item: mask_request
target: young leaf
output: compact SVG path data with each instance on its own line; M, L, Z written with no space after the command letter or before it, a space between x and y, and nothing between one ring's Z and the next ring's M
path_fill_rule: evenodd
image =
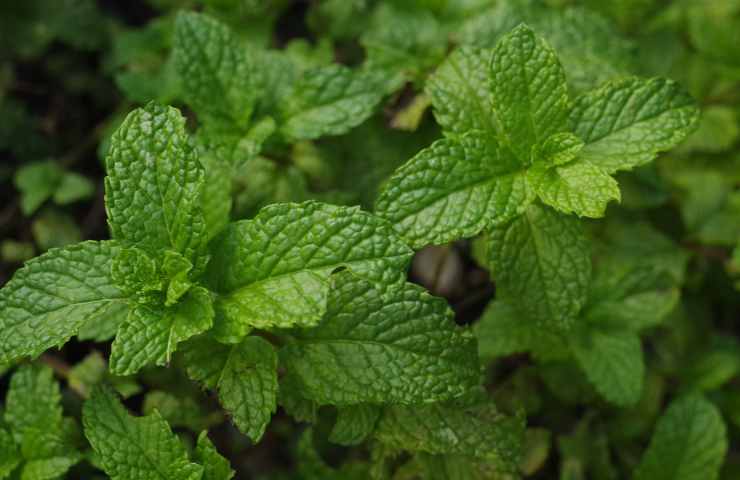
M186 449L167 424L156 411L152 415L144 417L132 417L111 389L106 387L98 387L83 407L83 423L86 436L99 458L104 471L114 480L129 480L134 478L142 480L202 480L203 467L189 461Z
M334 443L346 446L357 445L361 443L373 432L382 412L381 408L375 405L367 404L360 404L344 407L338 407L338 413L336 421L330 433L329 440Z
M178 344L211 328L214 316L211 294L204 287L192 287L179 303L169 307L144 305L136 305L130 312L128 317L120 326L111 350L110 366L111 372L117 375L130 375L150 364L163 365L168 363Z
M106 207L112 235L115 239L132 244L145 250L156 257L162 249L171 249L192 260L201 248L205 235L205 223L201 209L201 191L203 187L204 171L191 145L185 129L185 120L176 109L153 103L130 113L113 136L106 162L108 175L106 179Z
M313 202L301 204L279 204L266 207L254 219L232 223L211 245L212 258L206 274L212 288L219 293L216 303L216 333L220 339L232 343L238 342L251 327L260 328L316 325L324 313L330 274L341 267L347 267L358 275L374 283L391 284L403 281L412 252L394 233L386 222L357 208L339 207Z
M713 480L717 478L727 450L726 428L720 413L714 405L697 394L690 394L673 401L659 420L649 446L634 474L634 480Z
M567 130L568 100L565 73L552 48L525 25L520 25L500 40L494 49L491 70L491 88L495 113L509 142L510 147L515 153L523 165L529 164L531 148L553 134Z
M462 396L478 385L480 379L475 341L470 332L456 328L446 301L431 296L418 286L406 283L382 290L348 272L336 274L325 317L318 327L294 332L295 342L287 344L280 352L281 364L292 374L300 378L304 396L320 404L347 405L359 403L391 403L414 404L447 400Z
M248 55L247 45L241 43L227 26L208 16L192 12L179 12L175 22L174 63L182 81L185 100L206 121L224 122L228 125L232 124L237 128L246 128L258 97L258 88L259 83L256 70Z
M441 139L422 151L397 170L384 187L376 203L376 213L392 222L396 230L414 247L420 247L431 243L442 244L458 238L474 236L487 226L503 223L524 212L533 198L533 193L527 183L524 173L511 151L497 143L490 133L474 131L468 133L457 139Z
M557 329L567 328L572 325L586 300L591 273L590 246L578 219L558 213L548 207L532 204L524 214L505 225L492 229L489 241L489 252L492 272L500 289L530 318L544 326Z
M212 442L208 437L207 432L203 431L198 437L196 449L194 455L194 460L204 466L203 476L201 480L230 480L234 477L235 473L231 468L229 461L219 454Z
M337 135L345 133L363 122L372 115L384 94L382 75L376 72L364 71L356 71L338 64L308 70L294 86L290 95L284 99L280 107L283 118L282 133L290 141L316 138L327 135Z
M600 394L610 402L623 407L632 406L639 400L642 392L645 369L641 342L637 335L629 332L600 330L597 325L588 325L581 331L577 331L569 341L575 358L589 380Z
M392 449L435 454L464 454L488 460L495 463L502 473L514 473L518 471L525 429L523 418L505 416L498 411L491 402L464 407L441 404L425 406L406 407L398 406L386 408L378 424L375 435L378 440Z
M26 263L0 291L0 329L3 333L0 337L0 363L6 363L24 356L36 356L49 348L63 344L88 322L98 321L115 312L120 314L120 306L124 304L124 295L114 283L110 276L111 262L119 250L115 243L89 241L68 247L52 250Z
M576 215L595 218L603 217L608 202L621 199L619 187L616 181L602 168L580 158L564 165L554 166L539 164L528 170L527 177L541 201L565 214L575 213Z
M586 143L580 157L611 173L621 170L628 170L652 161L657 153L672 148L694 130L699 117L699 112L693 99L674 81L659 78L647 80L634 78L611 81L597 90L584 94L576 99L569 117L570 129Z
M490 51L468 47L461 47L453 52L427 81L425 89L431 98L436 120L445 131L463 134L472 130L480 130L490 135L496 134L497 130L489 84L489 73Z

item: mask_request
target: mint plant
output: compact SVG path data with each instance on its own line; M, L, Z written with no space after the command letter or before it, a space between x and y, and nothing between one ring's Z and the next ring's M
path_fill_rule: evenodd
M33 0L0 5L0 27L8 39L0 48L0 197L0 480L81 478L225 480L235 478L378 480L624 479L728 480L740 477L740 458L734 441L740 421L740 349L735 322L740 311L739 78L736 36L740 7L737 1L329 0L319 2L231 0L145 0L137 3Z

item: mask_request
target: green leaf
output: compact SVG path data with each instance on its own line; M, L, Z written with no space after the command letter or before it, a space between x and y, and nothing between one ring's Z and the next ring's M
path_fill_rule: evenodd
M62 176L61 180L54 193L53 198L54 202L60 205L65 205L92 196L95 191L95 185L87 178L81 175L71 172L67 172Z
M129 296L138 295L144 296L153 292L160 292L163 288L163 283L161 277L160 279L156 262L146 254L143 250L133 247L131 248L121 248L111 263L111 277L118 287Z
M16 445L11 434L4 429L0 428L0 480L7 478L21 462L21 458Z
M384 95L383 78L380 73L368 71L356 71L337 63L307 71L295 84L292 91L280 104L283 120L281 132L290 141L313 139L327 135L337 135L345 133L363 122L372 115Z
M231 416L237 427L255 442L259 441L276 409L278 385L277 376L277 355L272 345L261 337L249 336L239 344L232 346L222 345L206 338L197 339L187 345L185 355L188 366L188 375L212 389L217 389L221 403Z
M445 131L461 134L474 130L481 130L491 135L497 132L490 91L489 76L490 51L468 47L462 47L453 52L428 79L424 88L431 98L436 120Z
M83 407L83 421L85 434L95 452L99 457L103 470L114 480L129 480L135 478L141 480L201 480L203 473L203 467L190 462L185 447L173 433L167 423L157 412L145 417L132 417L111 389L98 387Z
M612 173L619 170L628 170L652 161L657 153L674 147L693 131L699 118L699 111L693 99L674 81L658 78L646 80L634 78L611 81L597 90L584 94L575 100L569 119L571 130L586 143L579 157Z
M26 436L35 431L42 431L55 432L62 429L62 418L61 396L58 383L54 380L52 370L48 367L36 365L24 365L12 376L7 396L4 417L5 422L9 426L18 445L22 444Z
M642 392L645 369L642 348L639 337L634 333L619 331L601 330L597 326L589 325L576 332L570 339L570 344L575 358L588 379L600 394L610 402L622 407L632 406L639 400Z
M16 186L21 193L21 209L26 216L33 214L41 205L53 195L62 179L63 173L62 169L55 163L51 161L37 162L28 164L22 167L16 172L14 182Z
M191 145L185 129L185 120L176 109L151 103L130 113L113 136L106 161L106 208L113 238L140 247L156 257L162 249L171 249L191 260L201 248L205 234L205 223L201 209L201 191L203 187L204 175L203 169Z
M374 283L389 284L402 282L412 252L392 231L388 223L357 208L339 207L313 202L299 204L277 204L264 208L254 219L232 223L211 245L212 258L206 273L211 288L219 293L216 303L216 334L220 340L236 344L251 327L262 328L317 325L325 310L330 274L341 267L348 268L358 275Z
M476 131L468 133L457 139L442 139L423 150L396 171L383 188L376 203L376 213L392 222L396 230L415 248L430 244L442 244L456 239L474 236L486 227L505 222L524 212L533 198L533 193L529 187L524 174L511 151L497 144L491 134Z
M541 201L566 214L575 213L576 215L594 218L603 217L608 203L612 200L620 201L621 195L617 182L602 168L582 159L577 159L564 165L552 166L537 164L527 171L527 178L531 183Z
M682 397L672 402L659 420L649 446L634 474L634 480L713 480L717 478L728 447L726 429L720 413L714 405L699 395L692 394Z
M225 228L229 221L232 208L232 197L234 170L231 159L231 152L220 144L219 139L204 138L205 134L196 137L199 143L199 156L205 171L203 191L203 211L206 228L206 235L209 240Z
M167 364L180 343L211 328L214 316L211 294L203 287L193 287L177 304L167 307L140 305L134 307L125 322L119 327L116 338L112 345L110 364L110 371L117 375L131 375L146 366L154 364L162 366Z
M462 396L478 385L480 378L475 341L471 333L455 326L452 313L444 300L431 296L418 286L406 283L381 290L350 272L336 273L325 317L318 327L294 332L295 342L287 344L280 352L281 364L292 374L300 378L304 396L320 404L345 405L360 403L389 403L416 404L447 400Z
M494 49L491 70L491 88L494 109L510 147L516 154L522 164L528 164L532 147L554 134L567 130L568 98L565 74L552 48L525 25L520 25L500 40Z
M361 443L374 431L376 423L380 417L382 410L377 406L369 404L360 404L344 407L338 407L338 413L336 421L330 433L329 440L334 443L346 446L357 445Z
M67 473L69 469L80 461L81 457L78 453L75 455L54 457L29 461L23 466L20 480L53 480L61 478Z
M259 95L257 72L248 54L247 45L240 42L227 26L208 16L192 12L179 12L175 22L174 62L182 83L184 99L199 115L203 116L202 121L225 122L241 129L246 128Z
M488 460L496 464L501 472L512 473L518 472L524 437L525 428L524 419L516 417L508 417L499 412L492 403L482 403L477 405L462 407L455 405L438 404L426 406L403 407L399 406L385 408L374 435L381 442L392 449L426 453L435 455L450 454L463 454Z
M565 329L572 325L586 300L591 273L590 246L578 218L561 214L549 208L533 203L524 214L505 225L492 229L489 240L489 252L493 277L505 297L515 302L520 310L540 325L556 329Z
M35 356L52 347L63 344L87 322L104 318L122 305L124 300L122 292L115 286L110 276L111 261L119 250L115 243L88 241L73 246L52 250L26 263L0 291L0 331L4 332L0 338L0 363L6 363L23 356Z
M233 478L235 474L230 465L229 461L219 454L215 447L205 431L199 435L196 448L194 455L194 460L203 466L204 470L202 480L229 480Z

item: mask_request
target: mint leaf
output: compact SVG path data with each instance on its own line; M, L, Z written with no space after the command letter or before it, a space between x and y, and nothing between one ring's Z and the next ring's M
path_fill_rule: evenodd
M144 417L132 417L111 389L98 387L83 407L83 421L85 434L95 452L99 457L103 470L114 480L129 480L133 478L144 480L201 480L203 473L203 467L190 462L185 447L173 433L168 425L156 411L151 415Z
M192 12L179 12L175 22L175 36L173 56L175 65L181 79L185 101L206 121L225 122L227 126L231 124L243 130L247 125L259 95L257 73L248 54L247 45L240 41L227 26L208 16Z
M574 333L569 342L576 360L588 379L600 394L609 401L623 407L634 405L640 398L642 392L645 369L641 343L639 338L636 334L627 332L603 330L593 325L589 325Z
M229 461L219 454L212 442L208 437L207 432L202 432L198 437L196 449L194 455L194 460L204 467L202 480L229 480L233 478L235 473L231 468Z
M87 178L79 174L72 172L66 172L62 177L60 182L55 191L53 197L54 202L60 205L65 205L91 196L95 190L94 184Z
M621 195L617 182L602 168L582 159L577 159L564 165L552 166L541 164L536 165L527 172L527 177L541 201L566 214L574 213L579 216L596 218L604 216L607 203L613 200L620 201Z
M586 300L591 273L591 264L589 243L577 218L561 214L547 207L533 203L524 214L507 224L492 229L489 240L489 252L492 274L507 299L514 301L527 317L548 328L563 329L572 325Z
M563 69L552 48L525 25L520 25L502 38L494 48L491 69L491 88L494 109L510 147L516 154L520 162L526 165L530 160L530 148L554 134L567 130L568 106L567 86Z
M673 401L658 422L649 446L634 474L634 480L709 480L716 479L728 448L726 429L720 413L714 405L699 395L690 394Z
M651 161L659 153L675 146L694 130L699 116L699 112L693 99L674 81L659 78L646 80L634 78L611 81L597 90L585 94L575 99L569 118L570 129L586 143L580 157L612 173L619 170L628 170Z
M213 323L214 313L210 291L201 287L193 287L177 304L167 307L144 305L133 306L128 317L119 328L111 350L110 366L111 372L117 375L130 375L150 364L163 365L168 363L178 344L211 328Z
M131 112L113 135L106 163L108 175L106 179L106 208L113 238L137 246L156 256L161 249L171 249L192 260L201 248L205 233L205 223L201 209L201 196L204 174L185 130L185 120L176 109L152 103Z
M338 407L338 412L336 421L330 433L329 440L334 443L346 446L357 445L361 443L374 431L376 423L380 417L382 410L377 406L369 404L361 404L345 407Z
M342 65L334 64L306 71L294 86L291 92L281 103L279 107L282 114L281 132L290 141L316 138L327 135L337 135L345 133L371 116L384 95L383 78L379 73L368 71L355 71Z
M119 250L115 243L89 241L68 247L52 250L26 263L0 291L0 329L3 333L0 337L0 363L6 363L23 356L36 356L50 348L64 343L88 322L98 321L113 313L124 301L123 293L114 284L110 276L111 261Z
M462 47L453 52L428 79L424 88L431 98L436 120L445 131L463 134L471 130L481 130L491 135L498 131L492 105L489 82L489 67L491 51L467 47Z
M331 273L341 267L347 267L358 275L374 283L390 284L402 282L412 252L393 232L386 222L357 208L339 207L313 202L300 204L278 204L264 208L254 219L232 223L211 245L212 258L205 273L209 284L219 295L216 301L217 316L215 330L220 339L232 343L239 341L250 328L284 328L296 325L309 326L317 324L325 311L326 297Z
M474 236L486 227L508 221L525 210L533 198L533 193L527 183L525 176L513 154L505 147L498 145L491 134L476 131L468 133L457 139L447 139L439 140L423 150L395 172L383 188L376 203L376 213L392 222L397 231L414 247L420 247L430 243L441 244L458 238Z
M32 163L19 168L15 175L14 182L16 186L21 193L21 209L24 215L28 216L32 214L47 200L54 194L61 180L63 173L62 169L54 162L50 161Z
M378 424L375 434L376 439L393 450L406 450L437 455L444 454L462 454L488 460L495 463L499 468L501 473L514 473L518 471L524 436L525 426L522 418L508 417L499 412L492 403L483 403L464 407L440 404L410 407L395 406L386 408Z
M220 374L218 383L219 397L224 407L231 415L238 428L256 442L260 440L272 415L276 411L278 385L277 380L277 355L271 344L259 337L247 337L240 345L232 348L223 369Z
M188 375L212 389L217 389L221 403L231 416L237 427L255 442L260 440L277 406L277 355L272 345L261 337L251 336L235 346L224 345L205 338L196 339L188 344L185 350L185 356L188 366Z
M80 461L80 455L73 455L68 457L62 456L37 460L32 460L26 463L22 469L21 480L54 480L62 477L69 469Z
M348 272L341 272L334 277L334 287L330 293L326 314L321 324L314 328L294 332L295 340L280 350L281 364L292 374L300 378L304 396L321 404L344 405L360 403L392 403L413 404L452 399L464 395L479 383L479 369L475 341L470 332L455 327L451 312L444 301L431 296L418 286L406 283L380 290L371 283Z
M47 367L32 365L24 365L12 376L6 400L6 406L4 414L5 423L9 426L18 445L22 444L26 436L34 432L53 432L61 430L63 417L61 403L61 396L58 383L54 380L52 370Z

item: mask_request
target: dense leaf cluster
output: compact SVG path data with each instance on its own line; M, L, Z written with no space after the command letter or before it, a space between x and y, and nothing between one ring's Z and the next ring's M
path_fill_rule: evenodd
M138 6L146 23L89 0L31 0L0 5L0 27L10 40L0 54L0 151L13 161L0 171L17 196L0 215L1 259L13 271L0 290L0 371L9 379L0 412L0 480L76 478L226 480L233 478L415 480L603 479L668 480L734 479L740 475L740 454L733 446L740 423L740 350L736 322L740 315L740 53L740 2L479 0L328 0L317 2L238 0L151 0ZM84 99L95 99L90 111L65 125L55 112L42 113L23 87L36 79L25 66L62 79L60 94L71 111L85 112Z

